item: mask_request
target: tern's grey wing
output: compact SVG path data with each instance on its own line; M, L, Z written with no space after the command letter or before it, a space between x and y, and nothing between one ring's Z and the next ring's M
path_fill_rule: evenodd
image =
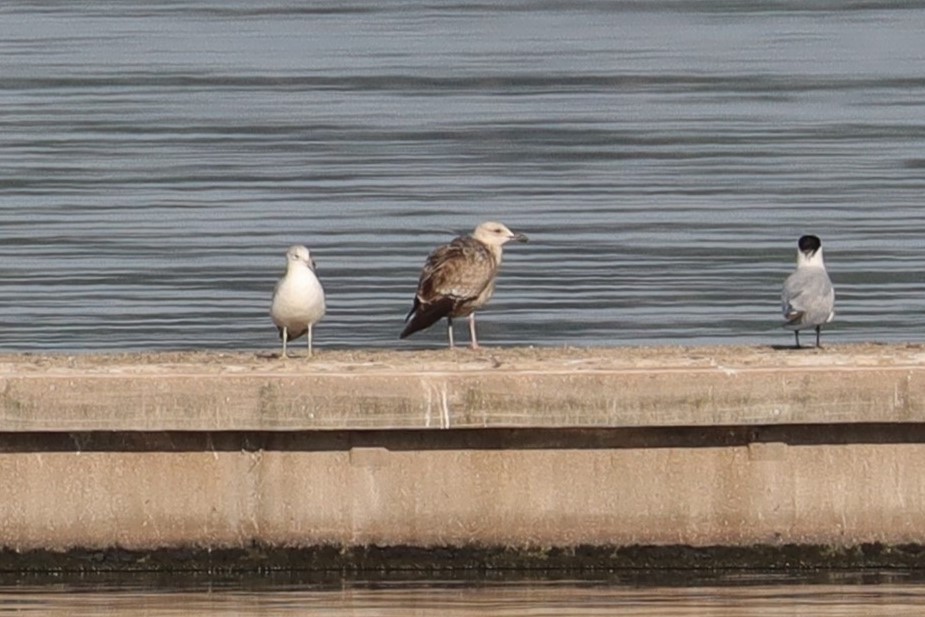
M781 297L784 317L789 321L813 325L822 324L829 320L834 308L834 290L830 280L825 270L814 268L810 269L800 268L788 277L784 283Z

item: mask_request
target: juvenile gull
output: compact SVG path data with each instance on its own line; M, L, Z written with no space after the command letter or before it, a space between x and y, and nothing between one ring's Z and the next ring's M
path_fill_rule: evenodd
M315 264L308 249L301 245L292 245L287 252L287 271L277 284L274 291L270 314L282 340L282 357L287 358L287 342L298 338L307 333L308 355L312 356L312 337L314 324L321 320L325 313L325 297L323 289L315 273Z
M502 259L502 246L509 241L527 242L525 234L514 233L501 223L493 222L484 222L477 227L471 235L461 236L446 245L440 246L430 254L420 276L418 288L411 309L405 319L406 325L400 336L405 338L418 331L429 327L446 316L449 347L454 348L452 318L468 316L471 348L478 349L474 312L487 304L494 291L496 279Z
M800 329L814 328L816 333L816 348L820 347L821 326L832 321L834 317L834 290L824 265L821 241L816 235L804 235L798 240L797 263L796 270L784 281L782 293L782 304L783 314L786 320L784 327L794 330L796 347L800 349L799 334Z

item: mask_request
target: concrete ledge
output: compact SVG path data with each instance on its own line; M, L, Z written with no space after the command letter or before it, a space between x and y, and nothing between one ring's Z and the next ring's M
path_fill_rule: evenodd
M709 567L731 555L748 567L774 566L801 553L809 564L829 553L847 563L871 555L870 565L917 562L925 535L925 389L922 346L865 346L795 352L751 348L536 350L531 349L418 353L327 353L312 361L223 354L0 357L0 482L7 496L0 505L0 570L59 559L63 567L97 555L131 569L133 561L177 557L174 567L197 567L212 554L274 556L243 562L278 568L295 559L312 568L364 567L370 552L406 568L402 555L460 556L468 555L478 563L531 567L609 567L681 552Z
M925 348L919 345L895 346L865 345L823 350L786 351L763 348L564 349L521 349L444 352L321 353L317 359L288 361L242 354L179 354L0 358L0 431L105 431L340 430L520 427L732 426L795 423L925 422Z

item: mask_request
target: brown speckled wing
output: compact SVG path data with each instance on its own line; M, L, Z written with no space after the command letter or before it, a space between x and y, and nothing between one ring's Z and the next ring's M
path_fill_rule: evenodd
M456 239L447 245L439 247L430 254L422 271L413 307L406 318L406 325L399 338L404 338L435 323L442 318L467 315L487 302L494 287L493 282L498 269L498 263L489 248L471 237L465 236Z
M429 256L421 275L417 294L420 301L426 305L444 297L450 297L460 302L476 299L493 279L497 271L497 264L490 250L482 243L470 237L461 237L437 249Z

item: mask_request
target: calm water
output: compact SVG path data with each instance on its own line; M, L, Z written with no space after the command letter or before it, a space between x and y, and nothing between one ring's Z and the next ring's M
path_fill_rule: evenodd
M557 584L551 585L466 586L350 588L320 591L292 589L259 592L216 589L204 592L124 590L77 590L65 588L25 588L0 591L0 614L82 617L102 615L137 617L264 615L268 616L382 617L433 616L561 617L619 615L625 617L886 617L921 616L925 610L925 587L904 585L846 585L714 587L602 587Z
M790 342L791 334L777 330L779 285L793 265L796 238L809 230L822 236L839 303L829 342L922 340L925 329L925 3L912 0L873 2L707 0L444 2L345 0L330 2L261 1L7 0L0 7L0 344L2 350L70 350L181 348L269 349L277 345L267 306L288 245L303 242L312 249L329 298L329 315L317 331L318 347L442 346L443 328L397 342L423 260L432 247L486 219L499 219L534 239L510 248L496 298L480 323L487 344L586 345Z

